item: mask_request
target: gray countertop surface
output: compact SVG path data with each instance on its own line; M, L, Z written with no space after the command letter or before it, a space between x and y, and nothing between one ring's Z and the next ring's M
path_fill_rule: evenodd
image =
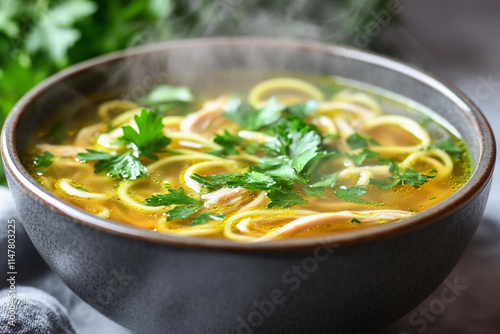
M400 21L384 31L382 36L395 56L437 75L459 88L477 104L489 121L498 141L500 132L500 2L491 0L477 2L462 0L445 0L423 1L400 0ZM496 172L490 198L480 227L460 262L442 285L420 305L403 317L380 332L380 334L447 333L477 333L481 334L500 333L500 178ZM79 334L125 334L130 332L101 315L74 295L48 270L41 275L23 283L39 287L55 296L68 308L71 321ZM5 189L0 189L0 212L3 218L16 215ZM442 291L451 285L457 286L455 298L443 300ZM26 270L38 270L36 266Z

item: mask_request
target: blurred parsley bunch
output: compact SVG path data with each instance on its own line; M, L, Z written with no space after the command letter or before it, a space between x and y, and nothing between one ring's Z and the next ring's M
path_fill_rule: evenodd
M220 35L252 35L305 38L353 45L359 47L372 47L377 46L380 29L387 25L394 15L389 10L396 0L342 0L332 1L310 0L293 0L284 2L279 0L117 0L0 0L0 126L17 100L33 86L55 72L73 64L95 56L133 46L172 39ZM378 29L369 34L363 31L370 23ZM3 172L0 167L0 183L5 183ZM390 17L376 17L381 13L389 13Z

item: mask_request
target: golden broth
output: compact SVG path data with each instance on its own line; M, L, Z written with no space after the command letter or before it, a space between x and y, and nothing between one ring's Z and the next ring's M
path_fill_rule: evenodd
M252 82L243 87L222 84L208 93L195 95L194 100L187 104L193 112L186 116L183 108L171 107L167 113L162 114L163 134L171 139L166 152L154 152L157 161L142 155L131 146L117 143L123 133L122 126L138 126L133 115L143 117L138 104L122 101L105 104L98 98L69 108L39 128L25 156L25 164L35 179L57 196L93 214L142 228L180 235L228 238L237 241L260 241L291 237L306 237L342 232L400 221L432 206L448 197L468 179L470 172L470 159L463 142L449 131L405 103L367 90L361 85L347 85L334 78L308 76L276 80L272 78L262 83ZM250 189L247 182L211 190L191 177L198 175L202 177L225 174L249 174L256 165L258 171L264 170L261 160L280 135L288 138L294 134L300 138L287 147L291 167L303 180L288 180L289 174L278 176L272 168L269 172L274 181L290 181L288 188ZM318 102L311 114L298 117L313 127L279 134L277 125L250 130L235 121L243 108L241 104L232 118L221 113L227 109L231 94L235 90L240 92L240 103L248 97L256 113L272 97L285 106L303 104L312 98ZM144 175L128 180L93 171L97 161L81 162L87 148L116 156L128 152L139 157L132 158L148 170ZM324 158L308 176L291 157L293 149L311 142L310 138L321 138L311 154L331 153L330 158ZM173 204L154 206L147 202L153 195L172 194L180 191L196 201L195 205ZM214 154L225 147L213 141L215 134L221 135L226 131L241 139L230 154ZM284 204L272 198L273 189L277 194L302 199L295 203ZM336 174L337 178L333 185L312 186ZM40 157L45 152L52 154L51 163L44 167ZM176 218L177 210L194 210L187 218ZM360 135L365 146L357 148L349 141ZM355 159L365 152L372 154L359 164ZM205 213L210 214L209 218L197 222L196 217ZM280 112L293 120L289 108ZM299 156L312 166L312 160L307 160L306 152ZM403 181L389 187L398 177ZM319 191L314 197L306 191ZM274 153L270 159L282 159ZM64 118L69 109L72 116ZM413 182L410 173L418 179Z

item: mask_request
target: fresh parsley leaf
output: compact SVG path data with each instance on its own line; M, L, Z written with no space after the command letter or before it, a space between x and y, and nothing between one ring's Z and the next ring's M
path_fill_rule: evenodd
M387 190L399 184L399 181L395 178L391 176L383 180L379 179L370 178L369 180L369 184L372 185L378 186L381 190Z
M437 144L432 145L432 147L437 148L443 150L450 155L450 156L454 161L458 161L461 157L465 150L465 149L457 145L457 143L450 139L443 141L435 143Z
M324 196L325 194L325 192L324 187L314 187L305 185L304 187L303 185L303 190L306 195L310 197L319 196Z
M260 159L258 166L253 166L252 168L253 170L270 176L274 178L279 178L288 179L292 181L297 181L303 183L307 183L307 180L302 177L292 166L292 161L286 156L281 156L277 157L264 157Z
M241 145L244 140L244 138L237 136L232 135L226 130L224 130L224 134L216 134L213 140L218 145L222 146L222 149L220 150L209 152L208 153L213 155L220 156L235 155L240 154L236 147Z
M197 206L177 206L167 212L167 220L180 219L185 219L189 217L199 210L201 208L198 204Z
M193 218L191 225L193 226L208 222L210 220L217 220L219 221L224 219L225 217L223 213L218 213L214 215L213 215L208 212L203 212L203 213Z
M364 148L361 153L355 155L351 155L347 153L346 154L347 157L353 161L356 166L358 166L362 165L365 160L369 158L379 159L380 161L380 154L377 152L372 151L368 149Z
M62 144L65 138L65 135L60 124L56 124L51 128L51 132L54 139L54 143L57 144Z
M333 174L328 176L324 176L322 179L322 180L316 182L311 185L313 187L333 187L337 180L339 175L339 173L335 173Z
M369 145L369 143L376 145L378 145L378 143L372 138L368 136L363 136L357 133L352 133L347 139L347 143L352 150L355 150L361 148L367 148Z
M240 102L235 96L228 101L224 107L224 111L223 115L248 130L256 130L275 121L280 117L281 113L286 107L278 103L276 97L270 98L263 108L257 109L255 108L245 101Z
M81 153L77 154L76 159L83 162L93 161L97 161L94 167L94 173L105 173L110 177L119 177L125 180L134 180L140 177L145 177L147 173L147 169L138 158L145 157L155 160L159 159L154 153L167 152L165 148L172 140L163 134L163 126L160 117L153 112L149 112L143 108L140 115L136 115L134 119L138 128L138 132L132 126L126 126L122 127L124 135L119 139L126 144L132 150L121 154L114 154L87 149L87 153Z
M191 176L191 178L209 191L217 190L226 187L233 188L240 187L251 190L268 190L274 187L282 187L289 188L293 187L293 183L291 183L279 178L274 178L268 175L253 170L246 173L235 173L221 174L206 176L202 176L196 173Z
M321 142L321 137L317 131L311 131L304 133L298 131L290 133L291 141L289 147L289 151L288 155L293 161L292 166L299 174L304 168L308 162L316 156Z
M408 185L412 186L417 189L434 177L437 172L435 169L431 170L428 175L423 174L411 168L407 168L402 173L397 163L391 162L390 172L394 174L382 180L370 178L369 184L377 186L383 190L387 190L397 185Z
M138 178L146 177L147 172L146 168L136 156L134 156L132 152L127 152L122 154L116 155L112 155L111 159L106 159L98 160L94 167L94 173L104 173L111 178L118 177L124 180L134 180Z
M324 136L324 139L334 140L340 138L340 135L338 134L328 134Z
M321 151L316 154L316 156L309 161L304 168L301 173L302 177L310 182L315 182L311 180L315 180L323 178L323 175L318 173L318 167L322 164L341 155L341 153L335 149L331 151Z
M307 183L309 177L313 171L310 164L315 161L314 167L317 167L319 161L325 156L325 152L319 152L322 138L317 128L299 119L288 120L284 119L277 125L267 130L273 136L273 140L265 144L268 155L262 158L259 163L258 169L262 172L271 175L291 179L303 183Z
M315 111L318 107L319 103L317 100L310 100L303 104L298 104L290 106L285 109L285 113L287 113L293 115L297 117L303 117L309 115Z
M52 164L54 156L54 155L47 151L41 152L40 150L36 150L38 154L34 157L32 161L36 168L36 172L40 175L44 173L48 167Z
M193 99L193 95L191 91L188 87L180 86L174 86L162 84L157 86L145 97L141 100L141 104L146 105L152 105L178 101L183 102L191 102Z
M268 204L267 208L274 208L279 207L288 208L292 205L297 205L309 203L308 201L303 198L299 195L293 192L285 191L278 189L273 189L266 194L272 201Z
M97 162L94 166L94 173L104 173L111 177L119 177L124 180L134 180L138 178L145 177L147 173L147 169L136 156L134 156L132 152L128 152L121 154L114 154L88 149L87 148L87 153L78 153L76 157L77 160L82 162L97 161Z
M85 162L97 160L107 160L111 159L116 155L114 154L108 153L90 149L86 149L87 153L79 153L75 156L78 161Z
M237 187L245 183L247 179L246 174L234 173L223 174L219 174L207 176L202 176L196 173L190 176L191 178L209 191L212 191L220 189L224 187Z
M149 206L160 206L181 205L194 206L199 207L203 206L203 201L195 199L185 194L183 188L179 188L179 190L169 189L167 194L152 195L152 197L146 199L145 204Z
M366 201L366 200L359 198L361 196L367 193L367 188L361 185L359 185L352 187L345 186L341 186L334 192L335 196L344 201L359 204L374 204Z
M245 146L245 152L248 154L253 155L260 151L262 151L264 146L263 144L256 142L252 142L254 143L249 143L249 144Z
M402 185L406 184L411 186L415 188L418 188L427 182L431 179L434 178L437 171L434 169L427 175L420 173L414 169L408 168L407 169L406 168L401 176L401 183Z
M353 218L351 219L351 223L355 223L359 224L362 222L358 220L359 219Z
M162 120L158 115L153 112L142 109L141 114L134 117L135 122L138 128L138 132L131 126L123 126L123 135L120 139L130 144L126 145L138 152L139 156L146 157L154 160L158 160L158 157L153 153L167 152L165 148L171 141L171 139L164 135Z

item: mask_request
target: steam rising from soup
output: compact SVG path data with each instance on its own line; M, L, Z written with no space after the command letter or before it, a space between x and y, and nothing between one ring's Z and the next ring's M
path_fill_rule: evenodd
M306 81L295 77L275 77L250 86L246 92L232 92L233 87L222 87L219 93L208 96L192 92L189 88L160 85L140 101L109 100L98 104L91 117L61 120L56 118L41 127L26 155L25 165L43 186L61 198L93 214L142 228L176 235L225 238L242 242L255 242L285 238L324 235L398 222L438 203L458 189L470 176L470 158L462 141L428 115L422 114L405 104L366 90L361 86L341 84L336 78L317 78Z

